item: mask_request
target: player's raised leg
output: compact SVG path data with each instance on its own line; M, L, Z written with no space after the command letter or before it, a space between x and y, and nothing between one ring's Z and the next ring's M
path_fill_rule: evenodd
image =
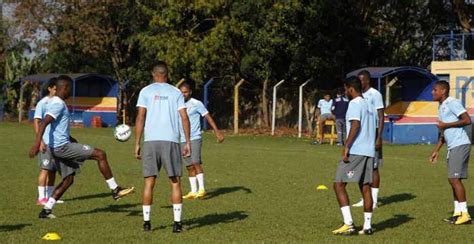
M99 170L105 179L108 186L112 191L112 196L114 200L118 200L123 197L131 193L133 193L134 189L134 187L123 188L118 185L114 177L113 176L112 171L110 167L108 162L106 153L103 150L95 148L90 156L91 159L96 160L98 164Z

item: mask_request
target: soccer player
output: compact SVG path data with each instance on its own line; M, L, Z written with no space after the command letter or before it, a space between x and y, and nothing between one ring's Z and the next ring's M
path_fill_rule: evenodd
M201 117L205 118L213 129L218 142L221 143L224 141L224 137L218 128L216 124L202 102L191 97L192 93L190 85L186 83L182 83L179 88L183 95L185 100L186 110L190 121L191 147L192 148L191 157L183 158L184 163L188 171L188 174L191 190L187 195L183 196L183 199L191 199L202 198L206 195L204 184L204 177L201 158L201 152L202 142L200 121ZM185 144L185 137L181 136L181 142L184 147ZM181 131L181 135L185 134Z
M339 162L334 183L334 187L343 217L344 223L341 227L333 231L333 234L339 235L352 234L355 230L350 210L348 196L346 190L346 186L348 182L358 183L364 200L364 224L362 230L358 233L370 235L374 232L371 227L372 209L372 198L370 184L372 180L372 159L375 153L375 125L372 112L366 100L362 98L361 89L361 83L359 79L353 79L345 82L346 93L351 100L349 104L346 116L346 125L348 134L342 154L342 160Z
M384 124L384 108L383 99L381 93L375 89L371 87L370 82L371 77L369 72L367 70L363 70L358 73L358 78L361 80L362 84L363 97L367 100L369 106L373 111L375 115L376 127L377 125L375 144L375 156L373 160L374 165L373 166L373 180L371 184L371 188L373 203L374 204L373 208L377 208L379 188L380 186L380 178L379 169L383 163L382 144L382 136ZM358 203L351 206L355 207L360 207L364 206L362 198Z
M142 159L144 180L143 205L144 231L151 231L150 215L153 198L153 191L156 179L163 165L171 182L173 211L174 219L173 232L178 233L182 231L181 219L182 207L182 199L181 182L182 166L181 157L179 120L181 120L184 132L185 142L182 152L184 157L189 157L191 152L190 135L190 124L185 105L183 96L179 89L167 83L168 79L168 68L165 62L160 61L153 68L152 73L154 82L141 90L139 96L137 104L138 111L136 122L135 155L136 159ZM143 131L144 135L143 155L142 157L140 144Z
M335 116L336 120L337 142L337 146L343 146L344 140L346 137L346 127L345 122L346 114L349 102L349 99L344 95L344 91L338 89L337 93L337 97L334 101L333 105L332 110Z
M443 144L447 143L448 150L447 154L448 176L448 180L452 188L454 199L454 211L453 216L443 220L456 225L471 223L471 219L467 209L466 194L462 180L468 178L468 165L471 148L471 143L464 127L471 124L471 118L459 100L449 96L450 86L448 82L441 80L435 83L432 90L433 100L439 102L438 113L439 111L439 120L437 126L440 132L439 140L432 153L430 159L431 163L436 163L439 155L439 151Z
M49 140L48 133L49 135L50 126L47 126L41 142L39 155L38 156L38 161L40 168L40 172L38 178L38 194L37 205L42 205L46 204L54 189L54 185L55 179L56 169L53 158L50 151L48 146ZM50 98L54 96L56 91L56 78L53 78L48 81L48 95L41 99L36 105L34 117L34 126L35 134L38 133L40 122L44 118L45 114L45 107L50 99Z
M317 108L319 109L320 115L318 123L319 125L319 129L320 137L319 144L323 144L324 140L324 125L325 121L329 119L333 119L334 117L332 113L333 101L330 94L329 93L325 93L324 97L318 101Z
M111 190L113 199L117 200L133 192L134 188L123 188L117 185L107 160L106 153L99 149L86 145L79 144L74 138L70 136L70 115L65 100L70 96L72 84L72 79L68 76L62 75L58 77L56 88L56 95L50 99L46 108L46 114L39 127L35 142L31 148L29 154L31 158L38 154L41 145L41 141L47 126L50 125L49 138L49 146L57 167L61 171L62 180L55 189L40 213L38 218L56 218L51 212L55 204L73 183L75 174L79 172L81 166L86 159L92 159L98 162L99 169L106 180L106 182Z

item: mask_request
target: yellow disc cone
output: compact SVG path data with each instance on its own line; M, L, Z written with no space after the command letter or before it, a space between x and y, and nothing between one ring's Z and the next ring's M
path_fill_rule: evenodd
M319 190L328 190L328 188L324 185L318 185L316 189Z
M46 234L41 238L44 240L60 240L61 238L58 233L54 232L51 232Z

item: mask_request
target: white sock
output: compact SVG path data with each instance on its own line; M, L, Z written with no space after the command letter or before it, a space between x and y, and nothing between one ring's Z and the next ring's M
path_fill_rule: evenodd
M468 211L467 206L467 202L459 202L459 209L461 213L467 213Z
M373 203L373 205L376 205L378 201L377 200L378 198L379 188L371 188Z
M143 217L144 221L150 221L150 215L151 209L151 205L144 205L142 206L143 210Z
M110 189L113 190L117 188L118 186L113 176L112 178L111 178L107 180L106 181Z
M199 190L203 190L205 189L204 184L204 177L203 173L199 173L201 174L197 174L196 177L198 182L199 188Z
M51 197L53 192L54 192L55 187L53 186L47 186L47 197L50 198Z
M182 205L183 204L173 204L173 210L174 220L175 222L179 222L181 221Z
M454 213L456 214L461 213L459 205L459 202L458 201L454 201Z
M341 207L341 211L343 216L344 222L344 224L349 225L351 225L353 222L351 214L350 207L348 206L343 206L345 207Z
M197 178L195 177L189 177L189 180L191 188L191 192L196 193L197 191L197 180L196 182Z
M364 224L363 229L366 230L371 228L371 224L372 212L364 212Z
M51 197L47 200L49 201L45 204L44 209L52 209L56 202L56 200L52 197Z
M40 200L44 198L46 198L45 189L47 187L43 186L38 186L38 200Z

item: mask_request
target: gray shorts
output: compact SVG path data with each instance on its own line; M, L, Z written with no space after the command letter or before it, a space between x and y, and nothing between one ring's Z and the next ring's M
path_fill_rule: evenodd
M349 155L349 162L340 161L336 172L336 176L334 182L353 182L367 184L372 183L372 175L373 171L372 166L373 166L371 157L356 155Z
M74 175L80 172L80 166L83 165L85 160L90 158L94 150L94 147L77 143L68 143L64 145L57 148L52 149L52 153L56 162L56 165L63 179L70 175Z
M145 177L158 176L163 164L167 172L168 177L181 176L182 172L181 151L179 143L168 141L144 141L142 161L143 165L143 176Z
M46 147L46 151L45 152L41 152L41 150L38 155L38 162L40 169L42 169L55 172L56 170L56 168L54 158L52 155L51 150L49 147Z
M382 150L381 148L378 152L376 149L374 158L372 158L373 160L373 170L377 170L381 167L383 166L383 157Z
M321 120L325 120L333 118L333 115L330 113L324 113L326 114L321 114L320 117Z
M191 156L186 158L184 157L182 157L183 162L186 167L195 164L202 164L201 160L201 156L202 140L200 139L196 139L198 140L192 140L191 143ZM183 148L185 144L186 143L181 143L181 147Z
M448 150L447 160L448 168L448 178L468 179L468 166L471 148L471 145L467 144L465 145L461 145Z

